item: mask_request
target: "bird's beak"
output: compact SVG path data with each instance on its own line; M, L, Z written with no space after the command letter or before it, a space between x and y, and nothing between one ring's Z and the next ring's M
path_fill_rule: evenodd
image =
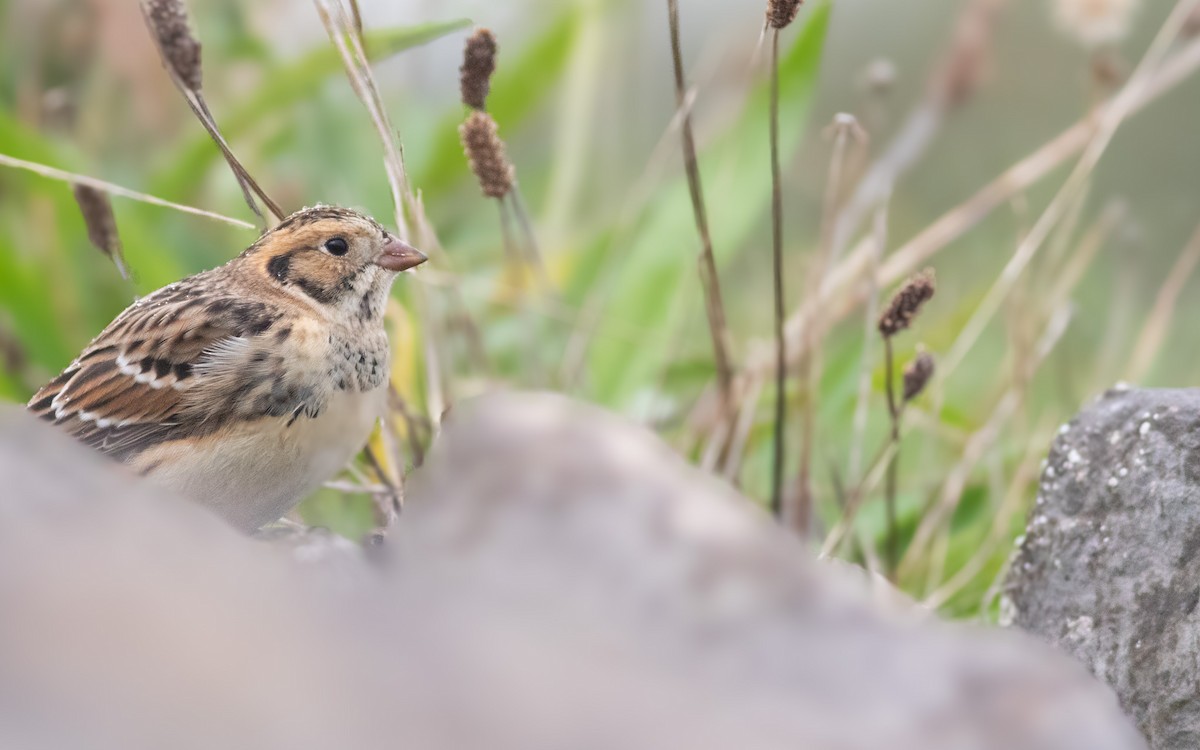
M427 260L427 256L406 243L394 237L389 237L380 256L376 261L377 265L387 270L398 272L406 271L423 263Z

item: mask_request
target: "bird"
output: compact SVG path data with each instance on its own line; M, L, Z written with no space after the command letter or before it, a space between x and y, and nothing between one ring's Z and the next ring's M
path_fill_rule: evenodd
M214 510L234 526L249 533L278 520L342 468L362 448L386 406L390 351L383 317L395 277L428 259L363 212L320 204L291 214L226 264L172 283L138 300L117 316L63 371L31 397L28 410L148 480Z

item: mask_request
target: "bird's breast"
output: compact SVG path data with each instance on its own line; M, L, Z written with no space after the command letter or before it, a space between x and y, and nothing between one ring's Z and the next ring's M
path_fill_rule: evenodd
M139 457L134 468L147 467L146 477L214 510L236 526L249 531L279 519L336 474L363 446L386 405L386 388L382 387L369 391L333 391L318 416L309 418L267 417L239 424L200 440L180 441L164 444Z

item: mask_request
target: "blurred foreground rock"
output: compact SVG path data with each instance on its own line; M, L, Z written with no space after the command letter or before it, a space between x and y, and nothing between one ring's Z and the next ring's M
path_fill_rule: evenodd
M1200 501L1200 390L1113 390L1083 412L1059 433L1043 474L1038 500L1006 584L1005 619L1038 635L1079 659L1095 674L1114 687L1124 708L1133 716L1154 750L1191 750L1200 747Z
M131 487L113 468L15 415L0 415L0 632L0 747L29 748L447 748L771 748L929 750L1115 750L1143 746L1109 692L1076 665L1026 636L919 621L875 606L860 577L813 563L796 543L735 493L689 467L656 438L609 415L553 396L501 395L457 407L425 469L414 478L396 538L361 575L328 577L264 542L241 537L203 510Z

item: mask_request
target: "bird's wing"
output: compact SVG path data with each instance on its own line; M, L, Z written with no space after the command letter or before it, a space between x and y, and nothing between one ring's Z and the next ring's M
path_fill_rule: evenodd
M243 342L258 337L278 321L279 313L263 303L244 300L214 290L201 276L174 283L131 305L100 334L71 365L30 399L29 410L61 427L85 443L122 461L159 442L211 432L220 425L222 414L216 407L205 408L204 382L215 361L223 362L227 371L235 369L226 361L246 353Z

